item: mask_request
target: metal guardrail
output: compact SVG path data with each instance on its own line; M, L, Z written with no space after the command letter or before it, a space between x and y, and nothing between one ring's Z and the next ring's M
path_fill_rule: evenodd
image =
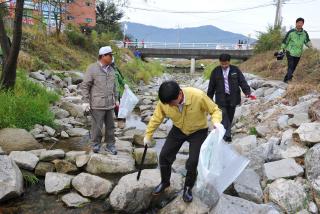
M112 42L116 45L121 48L147 48L168 49L205 49L226 50L250 50L254 48L249 44L244 44L222 43L178 43L156 42L129 42L117 41L113 40Z

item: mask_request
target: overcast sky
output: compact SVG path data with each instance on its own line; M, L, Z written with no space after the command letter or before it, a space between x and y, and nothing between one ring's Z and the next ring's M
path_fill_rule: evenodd
M256 38L257 31L265 31L268 25L273 25L276 11L276 7L270 4L274 3L274 0L148 0L146 3L145 0L130 0L129 8L123 8L125 15L122 21L127 21L167 28L178 28L191 27L205 25L213 25L224 30L242 34ZM295 21L297 17L301 17L305 18L305 23L304 27L308 32L311 38L320 38L320 0L288 0L283 6L282 12L283 24L288 29L295 25ZM155 12L139 10L134 8L141 8L149 10L191 11L209 12L211 13L185 14L176 14L161 12ZM237 11L225 13L213 13L222 10L237 10L239 9L242 11ZM248 8L254 7L259 7L251 10L242 10Z

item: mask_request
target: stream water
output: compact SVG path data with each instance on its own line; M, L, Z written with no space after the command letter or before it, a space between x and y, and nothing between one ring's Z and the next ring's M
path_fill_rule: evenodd
M61 198L64 194L62 193L57 196L47 194L45 190L44 178L40 178L39 183L34 185L25 187L25 191L22 197L10 200L6 203L0 204L0 214L63 214L99 214L118 213L113 211L106 201L107 200L94 200L90 203L81 208L75 208L73 209L67 208L61 200ZM47 148L52 147L52 149L62 149L66 152L71 151L89 151L90 149L88 142L82 140L82 137L74 137L66 140L62 140L55 144L46 144L45 147ZM135 127L144 130L146 126L146 124L142 122L140 116L137 114L133 114L126 120L126 127ZM158 140L155 148L158 154L160 153L164 140ZM115 181L119 180L122 175L112 176L108 175L103 177L110 180ZM150 210L143 213L155 213L154 209L150 207Z

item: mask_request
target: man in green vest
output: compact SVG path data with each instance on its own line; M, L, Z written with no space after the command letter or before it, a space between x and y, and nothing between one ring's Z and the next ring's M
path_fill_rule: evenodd
M303 46L305 45L309 48L313 47L312 46L308 33L303 28L304 23L304 19L299 17L296 21L296 28L293 29L288 32L287 33L282 43L281 47L281 51L285 51L287 56L288 66L287 74L284 78L284 82L287 83L292 80L293 76L293 74L299 62L301 56L303 52Z

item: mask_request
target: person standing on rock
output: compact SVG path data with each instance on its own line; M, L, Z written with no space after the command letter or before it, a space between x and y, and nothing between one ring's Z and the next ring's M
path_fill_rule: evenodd
M303 47L305 44L308 48L312 48L312 46L311 41L307 32L303 28L304 23L304 19L299 17L296 21L296 28L289 31L287 33L283 41L282 40L281 51L278 52L286 52L287 59L288 63L288 68L287 73L284 78L284 82L287 83L292 80L293 76L293 74L299 62L301 56L303 52Z
M161 178L161 182L153 191L153 195L158 195L163 192L166 188L170 186L171 167L179 150L185 141L189 141L189 157L186 164L187 171L183 194L183 200L186 202L191 202L193 198L192 193L192 189L196 180L199 155L201 146L207 136L208 131L207 116L209 114L214 125L221 122L222 115L220 110L216 104L202 91L198 89L189 87L181 89L179 85L174 81L165 81L160 86L158 94L160 100L156 107L152 117L149 122L146 131L144 139L144 145L151 145L152 137L155 131L166 117L170 118L173 122L173 126L168 135L159 157Z
M115 73L114 69L111 65L113 56L112 54L112 50L110 46L100 47L98 61L90 65L87 69L82 86L82 92L84 100L89 103L92 117L91 139L93 143L92 149L96 154L100 151L102 136L102 132L103 124L105 124L105 140L106 146L105 150L115 155L118 153L115 147L115 140L114 131L115 127L114 120L114 108L117 103L117 98L118 94L116 90Z
M249 86L242 72L235 66L230 64L231 56L228 54L221 54L219 58L220 66L218 66L212 71L208 87L207 95L212 99L215 94L215 101L219 107L222 111L222 123L226 131L224 138L226 142L232 142L231 131L231 127L236 107L241 102L240 89L241 88L244 94L248 97L254 98L254 96L251 96L251 91Z

